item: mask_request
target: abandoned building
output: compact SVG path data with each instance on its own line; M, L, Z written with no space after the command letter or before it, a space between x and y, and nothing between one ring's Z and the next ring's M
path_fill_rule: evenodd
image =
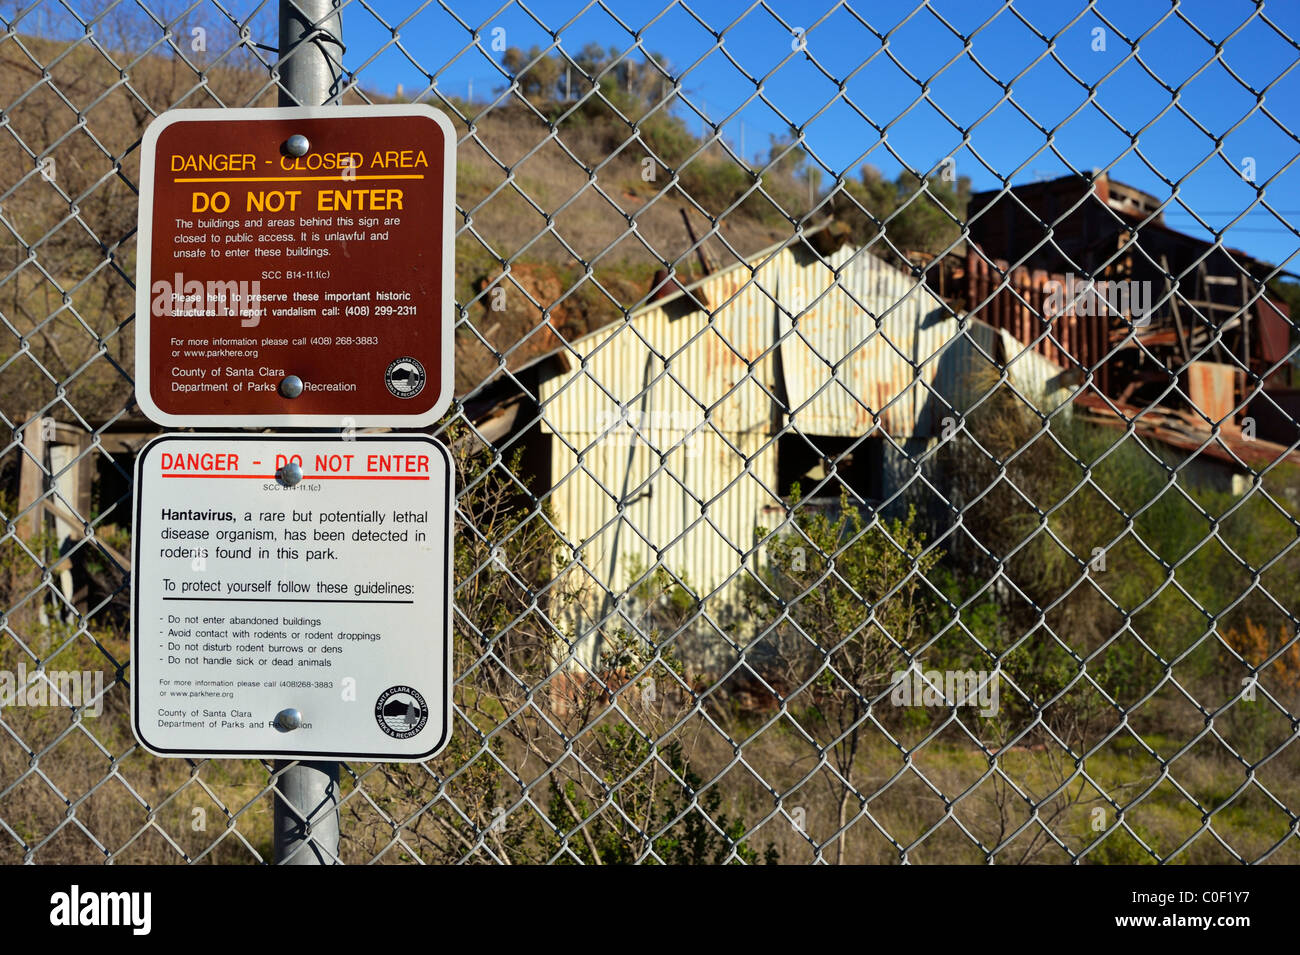
M1100 176L1091 186L1103 205L1081 201L1076 180L1026 185L1025 204L1047 217L1078 206L1056 229L1063 253L1026 252L1040 240L1043 226L992 205L971 226L971 240L917 275L856 247L827 248L814 234L765 252L651 301L630 314L500 378L466 406L484 439L500 449L522 448L536 498L548 500L586 596L553 609L553 619L572 636L575 660L590 666L613 629L637 629L630 595L648 568L663 567L690 589L706 609L689 653L693 665L708 671L727 664L744 640L720 624L737 605L744 577L764 559L755 534L781 525L796 481L808 506L827 504L846 486L862 508L889 503L931 466L940 436L999 376L1046 414L1074 414L1152 442L1190 478L1240 493L1256 467L1283 458L1300 464L1286 414L1258 410L1275 404L1293 415L1288 314L1261 294L1269 266L1151 222L1142 225L1143 248L1165 264L1157 268L1134 245L1098 278L1154 282L1148 307L1117 315L1080 297L1058 303L1128 240L1156 201ZM970 215L991 204L978 195Z
M1193 470L1240 488L1248 468L1278 457L1268 444L1291 448L1300 438L1295 421L1300 405L1291 356L1291 326L1287 307L1267 295L1266 283L1277 269L1249 255L1169 228L1158 198L1095 172L973 195L968 215L973 246L931 272L937 282L957 291L957 306L971 308L996 327L1007 328L1062 368L1093 369L1096 385L1077 396L1075 406L1101 423L1124 428L1132 420L1138 433L1194 455ZM1135 321L1130 311L1083 336L1074 313L1055 314L1044 288L1054 283L1080 286L1089 279L1141 289L1153 309ZM1009 288L994 294L1005 278Z

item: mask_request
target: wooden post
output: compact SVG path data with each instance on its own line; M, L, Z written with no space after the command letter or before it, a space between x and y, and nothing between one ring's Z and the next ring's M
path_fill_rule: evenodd
M19 521L19 533L28 538L33 537L40 532L44 525L44 509L37 504L45 491L48 476L45 466L46 456L45 419L30 411L26 416L27 423L23 429L23 442L24 452L21 459L18 513L30 512Z

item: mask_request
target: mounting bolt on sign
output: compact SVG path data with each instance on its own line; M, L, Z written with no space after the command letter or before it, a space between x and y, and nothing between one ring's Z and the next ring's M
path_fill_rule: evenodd
M150 123L142 142L136 335L136 384L139 407L152 420L168 426L329 427L347 415L359 426L420 427L436 422L450 404L453 389L455 134L446 115L424 104L169 111Z
M276 471L276 477L279 483L287 487L291 487L296 485L301 481L303 474L301 466L293 460L278 467Z

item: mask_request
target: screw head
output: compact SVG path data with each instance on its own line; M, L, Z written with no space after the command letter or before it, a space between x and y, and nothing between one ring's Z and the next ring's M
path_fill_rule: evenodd
M292 399L300 396L304 389L304 384L301 378L295 375L288 375L281 380L278 387L278 391L283 397Z
M303 475L301 466L294 461L284 465L276 471L276 477L279 483L285 486L294 486L302 480Z
M300 712L293 708L288 708L279 712L273 720L273 725L279 732L286 733L295 730L301 726L302 720Z
M291 156L299 157L305 155L310 149L310 143L306 136L299 134L292 134L284 143L282 147L285 153Z

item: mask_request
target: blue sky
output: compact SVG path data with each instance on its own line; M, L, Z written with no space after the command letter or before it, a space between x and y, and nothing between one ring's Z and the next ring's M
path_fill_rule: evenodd
M466 26L437 3L408 0L346 0L343 15L347 66L369 90L415 94L434 76L438 90L488 103L503 82L488 59L496 27L512 47L549 46L555 30L564 49L574 53L591 41L642 57L635 44L662 56L682 78L686 101L722 125L725 138L753 160L789 122L803 126L809 147L835 175L870 162L892 178L904 165L929 171L949 155L978 190L1063 175L1074 169L1110 168L1111 176L1165 198L1176 181L1184 205L1168 209L1169 225L1205 236L1188 207L1213 228L1224 228L1258 197L1239 170L1249 162L1279 217L1258 206L1226 234L1225 243L1300 272L1300 142L1289 130L1300 130L1300 47L1300 0L1269 0L1261 11L1282 34L1258 16L1254 0L1184 0L1173 10L1169 0L1100 0L1072 25L1081 4L1064 0L1017 0L1012 11L999 0L932 0L931 6L950 26L915 0L860 0L852 5L770 0L768 5L700 0L688 5L723 41L673 0L604 0L606 9L577 0L533 0L524 8L515 3L444 0ZM253 18L255 40L275 45L275 3L265 3ZM219 19L211 0L151 0L150 6L177 16L195 4ZM70 20L54 0L48 0L18 27ZM221 5L241 20L260 8L257 0L227 0ZM704 121L681 102L675 108L700 133ZM1244 85L1265 92L1263 106L1238 125L1258 101ZM1056 39L1054 62L1037 33ZM955 32L972 36L970 60ZM1138 63L1123 36L1140 39ZM1222 154L1197 167L1214 148L1222 137ZM1142 130L1137 150L1126 131ZM1052 152L1040 127L1054 131ZM1086 86L1100 82L1092 104ZM1011 83L1012 97L1006 102L1001 84ZM808 56L797 49L801 27ZM477 48L467 26L481 31ZM957 127L970 129L969 148ZM140 10L129 0L119 10Z
M641 31L642 48L664 56L683 80L687 100L723 126L726 139L738 147L743 123L745 152L752 159L790 122L803 126L811 148L835 174L869 161L891 177L906 164L925 171L951 155L977 191L997 186L1002 175L1017 183L1108 165L1113 177L1166 198L1177 180L1181 199L1213 228L1225 227L1257 197L1239 170L1253 160L1256 184L1268 182L1267 198L1282 220L1259 206L1229 231L1224 242L1300 272L1299 240L1289 226L1300 226L1300 143L1289 130L1300 131L1300 51L1287 36L1300 38L1300 2L1269 3L1262 12L1284 35L1265 23L1250 0L1200 0L1181 3L1175 15L1168 0L1104 0L1088 13L1070 26L1078 5L1060 0L1019 0L1011 12L998 0L937 0L931 5L952 27L912 0L862 0L852 6L771 1L770 8L723 2L690 3L691 10L723 36L722 44L680 5L657 18L659 0L607 0L608 9L548 0L527 5L571 53L589 42L635 51L633 31ZM398 30L402 43L445 90L487 102L501 82L486 58L496 26L512 46L550 45L552 38L519 5L450 4L465 21L480 30L482 48L461 53L470 34L438 6L427 7ZM346 8L347 63L371 89L418 91L428 82L395 45L366 64L366 58L392 35L355 1ZM369 6L394 26L411 13L414 4L380 1ZM1166 220L1178 229L1206 234L1186 208L1171 206ZM966 56L955 32L974 35L970 51L992 78ZM794 28L802 28L807 50L834 81L799 50ZM1258 102L1243 84L1265 92L1263 107L1237 126ZM699 131L703 122L681 103L676 109ZM1054 61L1036 32L1057 37ZM1169 107L1175 96L1160 83L1178 90L1178 102L1192 119ZM1223 136L1222 153L1195 169L1215 149L1214 138ZM1139 64L1121 34L1139 41ZM1038 126L1054 130L1055 155ZM930 93L908 112L925 82ZM1135 150L1128 134L1146 127ZM970 128L970 149L955 126ZM1094 104L1084 84L1098 84ZM1010 101L1004 95L999 83L1012 83Z

